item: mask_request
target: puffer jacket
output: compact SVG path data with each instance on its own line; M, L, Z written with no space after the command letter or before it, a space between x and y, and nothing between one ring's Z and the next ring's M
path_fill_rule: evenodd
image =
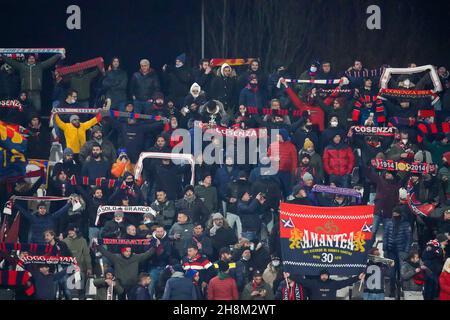
M67 147L71 149L74 154L79 154L81 149L86 142L86 131L92 127L96 124L101 121L102 117L100 112L95 117L85 122L80 123L80 127L76 128L72 123L63 122L60 118L58 114L55 115L55 121L57 125L64 133L65 138Z
M404 255L406 256L410 249L412 238L412 231L410 223L406 220L402 218L399 222L398 230L395 233L395 227L393 219L387 221L385 227L383 239L383 252L397 252L400 256Z
M42 91L43 71L49 68L57 62L61 58L61 54L56 54L47 60L42 62L38 62L34 65L30 65L26 63L22 63L15 60L2 55L2 59L13 68L19 71L20 76L21 80L21 90L26 91Z
M130 89L131 95L136 97L136 100L142 101L146 101L152 98L153 94L160 91L160 82L158 77L156 73L153 69L150 69L150 72L145 75L138 71L134 73L131 79L130 84Z
M294 144L289 141L284 141L282 142L274 142L269 146L268 153L269 158L271 155L277 156L278 152L279 160L279 170L289 172L292 174L294 174L296 170L298 161L298 156L297 151Z
M333 143L326 147L323 154L323 163L324 169L327 174L332 175L342 176L351 173L355 163L355 158L352 149L347 145L341 142L341 143L337 145Z
M450 300L450 273L445 271L443 272L442 272L439 279L440 291L439 300Z

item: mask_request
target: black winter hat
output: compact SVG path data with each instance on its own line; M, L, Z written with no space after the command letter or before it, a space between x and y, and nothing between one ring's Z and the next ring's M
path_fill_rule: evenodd
M190 185L189 185L185 187L183 193L185 194L187 191L192 190L190 191L194 192L194 186Z

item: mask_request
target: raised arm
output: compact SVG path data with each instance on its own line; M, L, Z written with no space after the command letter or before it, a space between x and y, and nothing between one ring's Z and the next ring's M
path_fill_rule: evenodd
M55 54L57 55L53 55L52 57L41 63L42 68L45 69L49 68L55 64L62 56L61 54Z

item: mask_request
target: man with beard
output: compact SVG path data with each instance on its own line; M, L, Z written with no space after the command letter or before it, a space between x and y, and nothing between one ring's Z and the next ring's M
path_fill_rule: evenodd
M162 189L158 188L156 192L156 200L151 204L151 208L156 211L157 215L156 216L156 221L167 230L173 225L175 218L176 213L175 208L174 202L172 200L168 200L166 192Z
M155 92L160 92L160 84L158 76L154 69L150 68L150 62L146 59L142 59L140 62L140 70L134 73L130 81L130 92L133 99L134 111L137 113L141 113L149 104L149 102Z
M240 91L239 102L239 106L252 107L257 107L259 111L265 106L266 100L264 96L259 87L259 80L255 74L251 74L248 78L248 82L246 86Z
M150 105L143 110L143 113L148 114L154 116L166 117L170 116L165 105L165 102L163 93L159 92L155 92L152 97L153 103L150 107Z
M220 100L223 103L225 111L230 114L232 114L236 111L236 107L237 101L236 102L237 94L237 81L235 77L233 77L233 70L228 64L224 63L220 69L220 74L212 80L209 95L212 99Z
M75 160L78 161L78 157L81 149L86 142L86 131L101 121L102 117L101 113L98 113L97 115L88 121L80 123L80 119L78 115L74 115L70 116L70 123L63 122L57 113L54 118L57 126L64 132L65 141L68 148L72 149L75 156Z
M217 190L212 184L212 178L210 173L205 173L202 180L199 185L195 186L194 193L203 201L209 212L217 212L219 208L218 200L217 195Z
M207 233L209 237L212 241L213 251L213 257L216 258L219 254L219 252L222 248L227 247L236 243L238 239L234 231L228 224L228 223L220 213L215 213L211 215L211 216L207 224Z
M204 205L203 201L198 198L197 197L194 192L194 188L192 185L188 185L184 190L184 197L176 202L177 211L181 211L186 213L194 223L200 223L205 225L210 214L206 206Z
M97 178L109 178L110 176L111 164L108 160L103 157L102 148L99 144L95 142L92 146L92 150L91 155L86 158L86 161L83 166L81 172L82 176L87 176L90 180L94 180Z
M238 84L238 89L240 90L245 87L248 83L249 76L253 74L254 75L259 79L259 88L266 96L267 86L267 76L262 70L260 61L257 59L253 59L250 63L247 70L239 77Z
M105 138L104 139L102 129L99 125L95 125L91 131L91 140L87 141L83 146L80 151L79 158L81 163L84 164L87 157L91 154L93 146L96 144L100 145L102 150L102 154L107 161L113 162L116 156L116 150L112 142Z
M199 66L193 70L193 77L195 82L207 92L209 91L210 84L214 77L214 75L211 68L209 59L201 59L199 63Z
M430 275L431 271L423 263L420 259L418 252L412 251L404 262L402 262L401 269L401 273L402 289L404 296L404 300L424 300L423 291L426 275Z
M211 239L207 235L204 231L202 224L198 223L194 223L193 233L191 239L186 239L184 247L185 251L188 250L189 246L195 246L201 254L206 256L208 259L212 259L213 255L213 248Z
M120 67L120 61L118 57L114 57L108 69L102 82L102 88L105 92L106 98L111 100L111 108L115 109L119 109L120 111L124 111L125 103L127 96L127 89L128 79L126 71L122 70Z
M167 234L166 230L161 226L156 226L152 234L152 241L159 241L160 245L157 249L154 256L149 260L149 265L148 272L152 280L150 287L151 296L155 295L158 299L162 296L163 292L159 292L157 289L157 284L158 284L161 273L167 265L172 265L174 261L173 256L173 245Z
M78 175L81 169L79 165L74 159L74 155L73 151L69 148L65 148L63 152L63 155L62 162L56 163L53 169L52 174L52 178L55 178L60 171L64 171L69 178L69 179L74 175Z

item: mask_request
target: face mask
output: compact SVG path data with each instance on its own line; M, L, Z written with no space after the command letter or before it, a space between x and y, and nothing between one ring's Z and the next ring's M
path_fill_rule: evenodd
M254 244L251 244L250 246L250 250L253 251L254 249Z
M331 121L330 124L331 127L337 127L338 126L338 122L336 121Z
M251 83L250 82L250 86L253 88L256 88L257 86L257 84Z
M407 144L408 140L409 139L403 139L401 140L403 144Z
M132 181L126 181L126 185L131 187L132 186L134 182Z
M151 223L151 222L149 219L148 221L144 221L145 226L146 225Z
M159 106L163 106L164 102L159 101L159 102L154 103Z
M314 73L317 72L317 67L313 66L310 67L310 72Z
M280 265L280 261L278 260L274 260L273 259L272 264L274 267L278 267Z

